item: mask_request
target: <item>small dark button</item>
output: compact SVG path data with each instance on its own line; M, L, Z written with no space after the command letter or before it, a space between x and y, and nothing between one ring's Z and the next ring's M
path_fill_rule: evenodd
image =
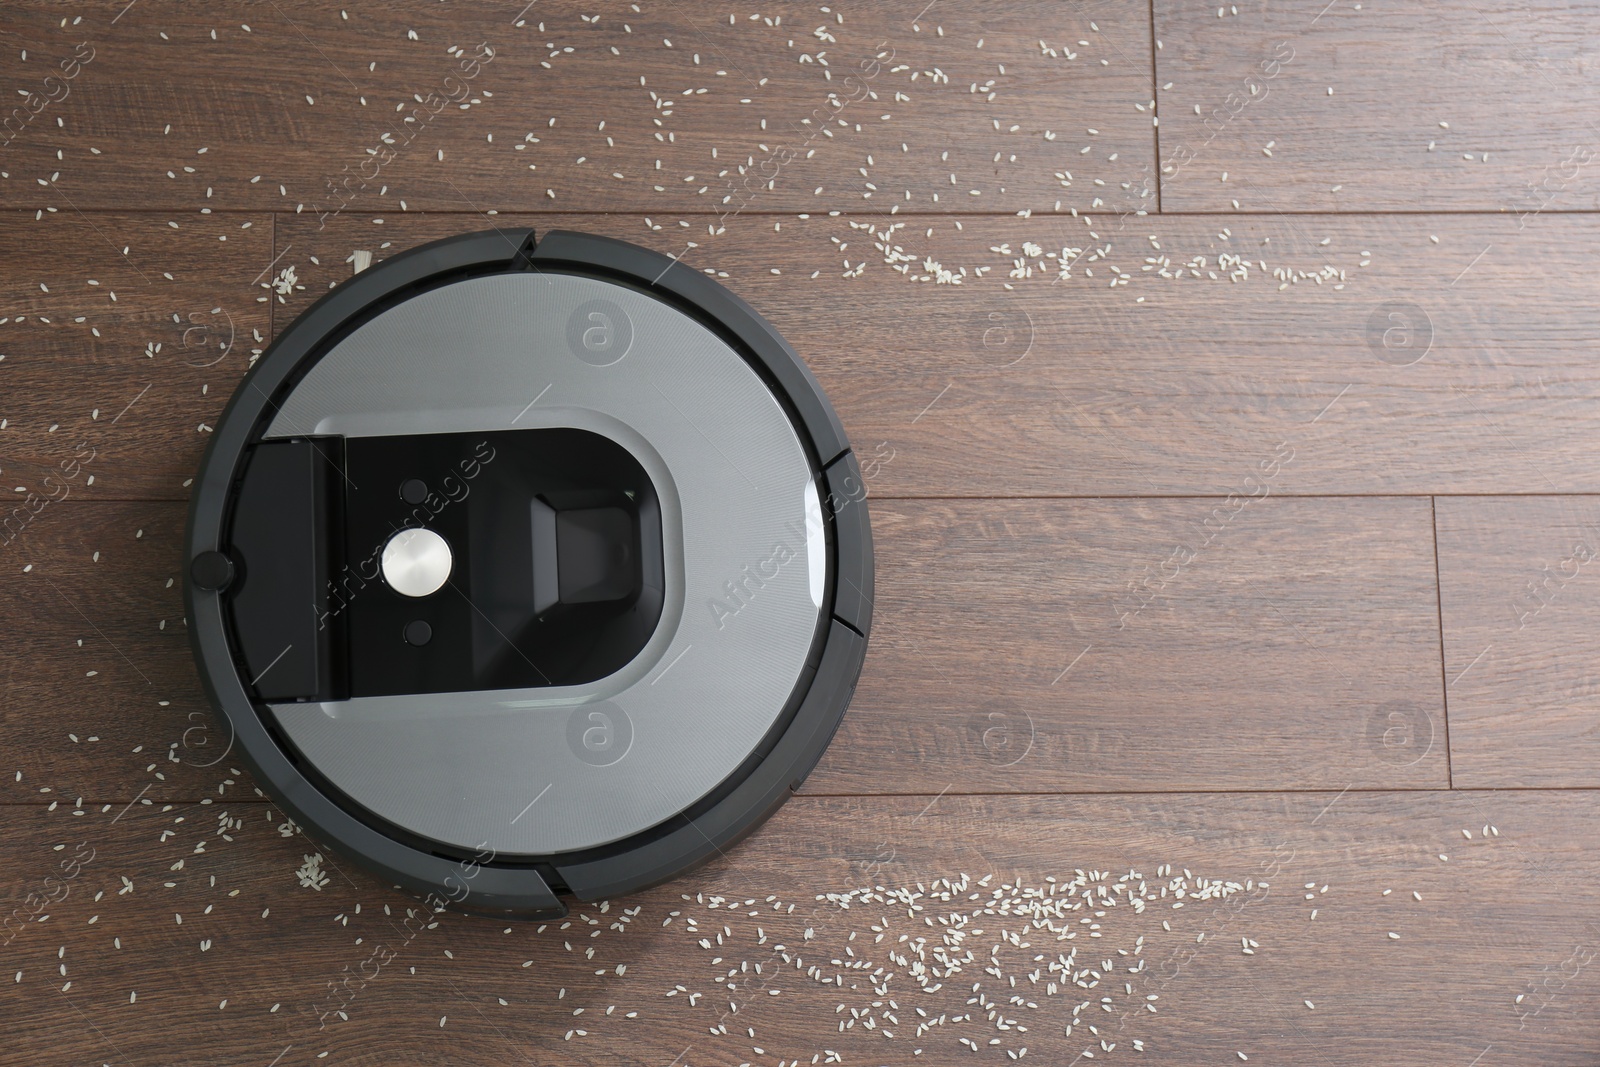
M432 632L431 626L425 620L416 620L406 625L403 634L404 641L413 646L424 646L431 640Z
M405 481L400 487L400 495L406 503L414 505L420 504L428 497L428 487L422 480L413 478Z
M231 582L235 573L234 565L230 558L221 552L212 550L203 552L194 558L191 564L191 579L197 588L210 591L219 591L225 589Z

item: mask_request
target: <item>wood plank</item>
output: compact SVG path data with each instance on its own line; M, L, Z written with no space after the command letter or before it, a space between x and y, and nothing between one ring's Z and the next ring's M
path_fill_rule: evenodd
M866 224L892 234L886 243L848 216L734 220L723 233L707 233L710 220L623 216L554 219L677 255L697 269L709 269L771 320L813 367L861 452L878 456L871 487L879 496L1226 495L1282 444L1295 452L1272 485L1275 494L1600 492L1600 458L1588 446L1600 378L1586 348L1600 333L1600 281L1585 264L1600 227L1595 218L1542 216L1509 245L1507 219L1452 216L1361 218L1266 216L1219 220L1102 215L1051 220L978 218ZM304 285L275 310L285 322L349 272L354 249L376 256L491 222L538 224L531 216L386 218L382 226L347 215L321 228L305 216L279 223L279 248ZM965 276L960 285L921 281L929 259ZM886 253L911 257L907 275L885 262ZM1076 258L1065 281L1058 270L1063 248Z
M1441 499L1437 501L1441 605L1449 686L1447 696L1451 751L1456 783L1473 787L1600 786L1594 758L1600 754L1600 730L1595 717L1600 684L1595 668L1600 649L1593 622L1600 617L1600 592L1593 588L1592 563L1600 553L1600 501L1585 497Z
M84 799L86 803L115 803L119 808L138 796L155 802L190 801L221 795L226 781L251 796L254 786L231 750L229 729L218 721L201 687L186 639L118 636L109 639L85 623L81 648L75 638L29 635L8 627L4 634L9 657L0 671L0 713L4 718L5 761L0 766L0 797L7 801Z
M1419 1L1362 5L1310 0L1239 6L1157 0L1153 12L1161 48L1157 51L1163 209L1186 211L1377 211L1464 210L1514 213L1600 209L1600 181L1593 166L1600 134L1591 117L1599 96L1588 72L1600 56L1587 5L1541 0L1493 8Z
M1056 792L1197 789L1437 787L1447 784L1430 511L1426 501L1381 498L1241 501L872 501L879 583L872 651L850 714L806 789L823 793ZM39 622L8 621L6 635L29 653L13 665L7 746L27 772L24 796L46 769L92 799L123 800L154 780L158 799L209 796L222 772L187 769L213 760L203 732L165 779L151 780L138 759L119 772L102 765L101 750L69 741L68 732L143 745L160 759L193 723L212 723L174 613L178 588L164 588L181 546L181 506L68 501L56 506L54 554L40 544L32 572L7 575L1 588ZM96 564L86 549L122 533Z
M1215 500L1038 502L872 501L878 571L873 646L852 708L805 790L818 793L1137 791L1152 789L1282 789L1446 786L1448 780L1427 501L1379 499L1309 501L1269 498L1220 507Z
M86 630L116 638L145 636L184 640L182 543L186 519L185 509L173 503L120 502L108 504L81 501L68 497L48 503L24 525L14 527L17 537L0 547L0 597L18 610L4 625L21 635L82 636Z
M61 27L55 6L33 0L8 10L22 84L59 96L29 122L25 106L6 153L15 202L121 209L129 203L187 211L203 197L212 208L319 212L433 210L754 210L901 209L1013 212L1155 199L1149 7L1128 2L1071 9L1045 0L991 0L928 11L921 0L854 10L753 15L702 2L591 15L581 3L541 3L537 9L452 8L411 0L375 12L298 0L267 10L234 4L227 15L149 0L117 17ZM61 86L42 81L83 42L91 57ZM60 173L57 189L42 191L33 180Z
M19 506L30 515L46 501L80 497L182 498L198 465L206 434L251 358L264 348L270 326L266 294L252 280L271 265L271 215L191 215L179 222L145 214L80 214L64 207L59 211L0 214L0 485L6 497L0 523Z
M44 791L65 798L88 797L124 803L138 794L158 801L216 796L220 781L246 778L224 760L230 744L226 726L218 722L201 687L190 650L182 601L182 542L186 513L181 503L85 502L70 496L47 505L0 552L0 601L11 607L0 624L0 744L7 756L0 770L0 799L38 798Z
M406 918L407 900L333 857L320 866L323 888L303 887L296 870L324 849L303 837L280 837L281 814L231 796L205 807L1 808L0 857L14 874L3 907L14 919L0 999L18 1062L314 1063L382 1059L683 1063L805 1062L832 1049L847 1063L951 1062L972 1039L994 1059L1025 1046L1037 1062L1064 1063L1088 1049L1097 1061L1178 1064L1234 1062L1427 1065L1470 1062L1490 1048L1497 1064L1581 1065L1591 1061L1600 996L1594 978L1597 814L1581 793L1352 793L1281 796L796 798L763 830L693 877L544 928L443 914ZM912 977L913 937L939 942L959 915L973 956L931 992ZM1084 908L1074 870L1105 890L1105 905ZM961 1022L975 993L1016 1023L1001 1031L979 1006ZM66 895L32 923L27 893ZM1239 885L1227 894L1193 895L1200 879ZM1078 986L1048 967L1070 951ZM920 890L898 906L864 894ZM920 1035L918 1008L947 1021ZM816 897L857 891L852 908ZM964 875L968 891L938 898Z

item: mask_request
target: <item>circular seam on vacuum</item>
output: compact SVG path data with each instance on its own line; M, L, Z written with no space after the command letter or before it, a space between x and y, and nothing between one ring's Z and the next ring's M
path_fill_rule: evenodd
M349 437L566 427L596 431L624 447L647 472L660 499L667 596L658 628L638 656L615 674L583 686L398 696L272 705L273 715L294 746L338 789L379 816L423 837L467 848L491 847L503 855L541 855L607 844L656 825L710 792L748 756L777 719L805 666L822 607L822 520L811 464L784 407L739 354L699 322L652 296L598 279L559 273L510 273L456 281L419 294L364 323L322 357L285 398L265 438L337 433ZM575 349L567 323L598 306L619 312L629 332L623 354L603 362ZM606 739L599 756L584 739Z

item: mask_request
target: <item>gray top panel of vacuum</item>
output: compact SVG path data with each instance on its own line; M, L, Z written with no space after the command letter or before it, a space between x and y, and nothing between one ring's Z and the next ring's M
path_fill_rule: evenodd
M429 839L507 854L547 854L605 844L647 829L696 802L736 769L773 725L802 672L820 616L826 561L821 511L810 464L790 419L770 390L738 353L700 323L653 297L625 287L574 275L527 272L480 277L429 290L374 317L327 353L285 399L266 436L321 434L365 436L571 426L603 434L628 449L651 476L661 503L666 579L665 607L656 632L641 653L619 672L586 686L357 698L346 701L273 705L273 713L295 746L338 788L378 815Z

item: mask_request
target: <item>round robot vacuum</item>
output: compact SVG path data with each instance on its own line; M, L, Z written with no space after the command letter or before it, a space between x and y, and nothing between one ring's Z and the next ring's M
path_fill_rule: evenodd
M474 913L537 918L565 915L562 894L589 901L632 893L673 878L716 856L770 816L818 762L851 700L865 654L872 610L873 560L864 484L838 418L801 359L762 317L717 282L667 256L596 235L511 229L467 234L406 251L345 281L288 325L242 381L215 430L193 489L186 541L186 609L200 675L242 758L268 794L314 838L401 888Z

